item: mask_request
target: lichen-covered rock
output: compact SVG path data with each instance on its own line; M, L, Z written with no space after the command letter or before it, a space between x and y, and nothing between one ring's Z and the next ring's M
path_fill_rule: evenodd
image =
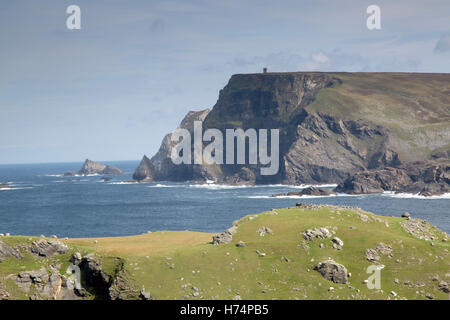
M365 257L368 261L372 262L376 262L380 260L380 257L378 253L375 249L366 249L365 253Z
M237 226L232 226L223 232L215 235L213 237L212 243L215 244L226 244L232 241L232 237L234 233L235 235L237 228Z
M314 269L320 273L324 279L331 281L335 283L340 283L345 284L348 280L348 273L346 267L330 259L322 262L319 262Z
M13 257L21 259L23 258L22 254L16 249L7 245L3 242L0 239L0 262L1 262L6 258Z
M303 233L302 235L305 240L309 241L313 241L317 239L326 239L331 237L333 235L332 234L327 228L323 227L322 227L321 228L309 229L304 232Z
M445 293L450 293L450 284L448 282L444 281L440 281L438 285L439 290L443 291Z
M415 218L410 218L400 223L400 224L406 232L413 236L417 238L422 239L429 241L436 240L437 238L437 231L433 230L433 226L426 221L421 219ZM446 238L446 234L442 232L442 238Z
M62 254L66 253L69 249L69 247L63 243L59 241L55 240L48 240L40 239L42 240L35 241L32 243L30 249L32 253L41 257L50 257L54 255L55 254Z
M273 231L269 228L265 226L260 227L257 231L257 233L261 236L265 236L265 234L273 234Z

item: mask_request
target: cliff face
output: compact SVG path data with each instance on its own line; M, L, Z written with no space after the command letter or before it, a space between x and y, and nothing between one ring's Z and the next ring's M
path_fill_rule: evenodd
M154 166L148 176L136 174L137 179L182 181L189 180L213 180L219 183L340 183L356 172L388 166L399 166L402 162L430 159L432 154L450 151L450 75L445 74L341 73L278 73L234 75L224 89L220 91L219 99L211 111L190 112L178 127L193 131L193 120L203 120L203 131L213 127L225 133L227 128L280 129L279 171L276 175L264 176L260 174L260 165L174 165L169 157L174 144L170 134L165 137L159 151L149 162Z

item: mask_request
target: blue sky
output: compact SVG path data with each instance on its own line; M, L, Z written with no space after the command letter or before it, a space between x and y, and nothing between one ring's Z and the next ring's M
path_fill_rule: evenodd
M115 160L140 159L145 154L152 156L157 150L164 135L175 128L188 111L210 108L215 104L218 94L233 73L260 72L265 65L272 71L367 71L450 72L450 1L444 0L303 1L229 0L225 1L203 0L158 1L146 0L26 0L2 0L0 7L0 163L54 162L79 161L89 158L96 160ZM82 30L67 30L66 25L66 8L73 4L80 6L82 14ZM366 8L373 3L381 8L381 30L368 30L366 26Z

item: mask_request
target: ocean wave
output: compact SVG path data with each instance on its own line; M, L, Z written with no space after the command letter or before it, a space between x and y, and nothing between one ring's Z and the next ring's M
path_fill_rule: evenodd
M27 189L34 189L34 187L8 187L6 188L1 188L0 191L18 190Z
M121 181L117 182L111 182L106 184L113 185L126 185L133 184L137 184L140 182L124 181Z
M322 188L333 188L337 187L337 184L303 184L296 186L294 185L289 187L303 189L311 187Z
M190 184L189 187L192 188L196 188L214 190L227 189L246 188L251 188L256 186L242 185L228 185L214 184L208 183L206 184Z
M43 176L50 177L64 177L68 178L75 177L90 177L101 176L100 174L96 173L94 174L86 174L88 175L82 174L75 174L66 176L63 174L47 174Z
M278 196L274 197L269 195L249 196L245 197L247 198L256 199L305 199L320 198L341 197L348 197L363 196L361 195L353 195L342 193L337 193L339 194L334 194L326 196L324 195L321 196L317 195L311 195L291 196L286 195Z
M179 186L171 185L157 184L155 185L149 186L149 188L175 188Z
M404 193L396 193L391 191L387 191L383 193L380 195L394 198L413 199L433 200L446 199L450 199L450 193L445 193L441 195L427 196L423 196L418 194Z

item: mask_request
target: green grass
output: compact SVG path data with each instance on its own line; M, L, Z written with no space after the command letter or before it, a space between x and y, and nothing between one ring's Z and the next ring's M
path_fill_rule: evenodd
M250 221L249 216L239 219L239 227L231 243L223 245L210 245L211 234L192 232L159 232L131 237L97 238L98 243L94 243L94 239L68 239L68 245L84 252L96 252L104 257L103 266L107 274L114 274L118 256L122 258L131 280L139 287L143 287L152 294L155 299L231 299L239 294L243 299L383 299L394 298L389 292L394 291L401 297L409 299L426 299L424 295L430 293L437 299L449 299L448 295L438 290L436 281L432 281L433 276L448 280L450 270L449 243L440 241L445 234L437 229L433 230L439 238L432 247L427 241L417 239L406 233L400 225L402 218L377 216L370 213L363 213L372 218L370 222L363 222L357 210L332 207L317 209L290 208L276 210L279 215L260 214ZM381 256L381 264L386 265L381 274L382 290L369 290L363 281L369 277L365 270L371 263L365 259L365 249L374 247L381 242L393 246L393 258ZM319 273L313 270L315 264L329 257L346 266L351 275L348 284L335 284L323 279ZM309 250L302 247L303 239L301 235L306 229L333 225L336 229L336 235L344 241L343 249L339 251L332 248L330 239L308 242ZM13 259L0 263L0 275L18 272L22 264L28 269L38 269L42 260L28 257L24 260ZM273 235L259 236L257 231L262 225L273 229ZM423 287L414 288L404 285L404 281L423 283ZM199 288L199 295L194 298L192 286ZM241 248L234 245L241 240L247 245ZM267 254L263 257L258 257L256 250ZM57 259L68 260L67 254ZM283 261L283 257L289 258L290 262ZM320 242L324 244L324 248L319 247ZM399 285L393 281L399 278ZM329 291L331 285L335 290Z
M332 75L342 80L342 84L331 88L322 89L317 95L315 101L306 108L310 111L331 114L346 119L365 119L389 129L391 136L391 144L404 161L412 161L429 157L433 150L444 149L448 144L445 138L448 130L450 107L448 93L450 89L449 75L443 74L376 73L338 73Z

